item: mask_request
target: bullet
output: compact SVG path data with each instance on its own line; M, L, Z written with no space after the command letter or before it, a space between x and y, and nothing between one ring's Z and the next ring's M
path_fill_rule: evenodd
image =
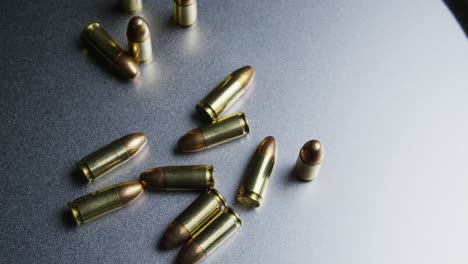
M268 136L259 144L249 164L237 197L237 201L247 206L254 207L258 207L261 205L268 181L272 172L275 162L277 150L275 137Z
M142 7L142 0L119 0L119 6L122 11L128 13L133 13L141 11Z
M144 186L150 189L161 190L206 190L214 187L214 175L212 166L202 165L194 165L190 166L170 166L151 169L144 172L140 175L140 180Z
M97 23L93 23L88 26L82 31L81 36L82 41L93 51L106 61L106 62L112 66L113 70L122 76L128 78L133 78L137 76L139 72L139 67L137 62L130 56L127 53L122 46L118 43Z
M110 170L119 166L137 154L145 145L147 141L146 136L141 133L133 133L135 134L130 134L118 139L87 156L77 163L77 167L81 170L88 181L90 182L99 177Z
M186 209L168 226L161 240L161 247L165 249L171 249L184 242L194 234L219 212L226 207L226 202L220 193L214 189L212 189L201 195Z
M253 67L249 66L245 66L238 69L228 76L220 83L204 98L196 105L196 111L201 115L204 120L211 122L219 117L222 112L223 112L239 98L246 90L250 85L255 75Z
M142 194L143 190L142 184L138 182L126 182L111 186L107 188L89 194L79 198L67 204L71 210L77 225L88 222L122 208L131 203Z
M209 255L235 232L242 224L240 217L229 207L227 209L221 212L216 216L190 239L183 247L179 253L177 261L181 264L191 264L199 262Z
M135 16L128 22L127 32L128 48L131 55L138 63L143 63L151 61L152 57L152 45L151 41L149 28L147 22L143 18L139 16Z
M295 167L295 173L298 178L305 181L311 181L315 179L318 175L323 157L324 157L323 148L321 144L318 140L312 140L305 143L305 144L300 151Z
M243 136L249 133L250 129L244 113L240 113L234 114L217 120L210 124L203 127L191 130L179 139L177 146L178 151L183 152L195 152L204 150L227 142Z
M197 17L197 4L196 0L174 0L174 15L173 13L174 20L177 24L181 26L186 27L193 25L196 21Z

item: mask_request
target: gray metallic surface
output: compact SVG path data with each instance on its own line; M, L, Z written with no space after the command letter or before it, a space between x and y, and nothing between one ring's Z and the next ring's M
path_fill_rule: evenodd
M86 194L120 182L137 179L140 172L158 166L198 164L214 164L216 173L216 187L241 216L244 224L236 235L207 258L207 263L468 263L468 184L467 149L468 49L466 36L444 3L436 0L346 1L277 0L199 1L197 25L184 30L172 25L172 1L144 1L144 16L151 28L154 62L141 66L141 76L133 81L120 80L79 49L79 34L83 28L93 22L101 23L114 38L124 45L127 22L131 16L119 14L116 1L31 1L3 0L0 4L3 13L0 17L2 49L0 53L1 83L0 116L1 172L1 263L172 263L178 250L163 252L155 248L167 225L199 195L193 192L147 192L129 207L80 227L73 227L64 216L68 211L66 203ZM245 111L253 131L246 137L200 153L185 155L174 154L175 143L185 132L200 125L194 107L227 74L248 63L256 68L255 87L224 114ZM145 132L149 142L141 154L98 181L86 186L73 172L76 161L110 141L136 131ZM263 206L255 210L240 207L235 201L241 178L251 155L260 141L270 134L278 140L278 156ZM325 157L318 180L304 184L289 176L301 146L313 137L319 139L325 147Z

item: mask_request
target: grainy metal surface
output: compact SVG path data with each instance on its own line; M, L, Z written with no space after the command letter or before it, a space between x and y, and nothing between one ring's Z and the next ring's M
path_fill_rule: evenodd
M201 164L214 164L216 174L216 187L241 216L244 223L234 237L208 257L205 263L393 263L468 263L468 219L467 114L468 54L467 38L443 1L427 0L405 1L344 1L277 0L198 1L198 21L194 27L182 30L171 23L172 1L144 1L144 16L151 28L154 62L141 66L141 77L129 82L116 78L79 49L79 34L83 28L93 22L101 23L114 38L124 45L127 23L131 16L118 13L117 1L92 0L74 1L32 1L2 0L0 70L1 95L0 99L1 191L1 263L172 263L178 251L161 252L155 248L168 224L197 197L198 193L178 192L147 192L131 206L76 229L63 218L68 202L87 193L124 181L135 180L141 171L158 166ZM241 139L197 154L179 155L174 153L175 143L185 132L200 125L194 107L226 75L244 65L252 65L256 69L255 86L225 114L245 111L253 132ZM104 178L89 185L84 184L73 174L74 162L110 141L138 130L147 134L148 143L142 153ZM262 207L255 210L240 207L235 201L241 178L251 155L260 141L270 134L278 140L278 157ZM325 148L325 157L318 180L306 184L289 176L302 144L313 138L319 139Z

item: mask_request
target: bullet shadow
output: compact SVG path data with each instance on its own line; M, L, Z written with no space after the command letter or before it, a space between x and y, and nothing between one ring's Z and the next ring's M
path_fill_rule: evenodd
M67 209L63 208L59 213L62 220L63 227L70 230L73 229L75 229L77 226L73 216L71 212L67 207Z
M75 168L71 168L69 175L70 182L74 185L77 186L82 186L87 184L88 182L83 174L78 168L74 167Z
M452 13L460 25L465 34L466 37L468 37L468 3L467 1L459 0L444 0L444 2L448 8Z

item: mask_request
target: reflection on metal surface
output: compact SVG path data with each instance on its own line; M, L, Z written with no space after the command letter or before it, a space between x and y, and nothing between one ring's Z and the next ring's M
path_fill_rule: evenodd
M219 212L225 208L226 203L222 195L214 189L211 190L201 195L186 209L170 224L165 232L161 241L161 246L166 249L170 249L180 244L196 233L199 229L203 227Z
M192 25L196 22L197 18L197 1L195 0L174 0L173 9L174 7L173 15L174 21L179 25L185 27L191 26Z
M127 29L127 33L128 47L130 53L133 57L138 63L146 63L151 61L152 57L152 44L151 40L150 31L147 22L143 18L139 16L135 16L129 21Z
M273 169L275 162L277 150L275 138L269 136L262 141L257 148L249 164L237 197L237 201L247 206L254 207L259 207L263 199L267 184Z
M104 215L108 214L125 206L133 201L143 193L143 185L139 182L127 182L111 186L102 190L95 192L79 198L68 204L78 225L89 222Z
M210 254L233 234L242 224L240 217L236 214L232 208L228 207L224 211L220 212L215 216L201 229L194 234L192 239L186 243L179 253L178 258L179 263L196 263L200 261Z
M82 41L93 51L99 56L103 58L107 63L111 65L114 70L122 76L128 78L133 78L137 76L139 72L139 67L136 61L132 57L128 55L124 48L113 39L98 23L93 23L84 29L81 34Z
M256 74L252 66L245 66L238 69L229 75L219 84L205 97L197 104L196 109L198 113L202 116L204 120L211 122L219 117L222 112L223 112L241 96L250 85Z
M214 187L214 175L212 166L200 165L193 165L191 166L169 166L156 168L145 171L140 176L140 180L145 187L157 190L205 190Z
M318 140L311 140L306 143L301 149L299 156L296 162L295 171L296 176L300 179L306 181L311 181L315 179L318 175L323 158L324 154L323 151L323 147Z
M177 149L181 152L195 152L204 150L230 141L242 137L250 132L250 128L244 113L237 113L217 120L210 124L200 128L194 129L188 132L180 138L177 144Z
M141 11L143 6L142 4L142 0L119 0L119 6L122 11L128 13L133 13Z
M77 163L77 167L81 170L88 181L90 182L107 172L119 166L137 154L145 145L147 141L146 136L141 133L133 133L125 136L107 145L87 156Z

